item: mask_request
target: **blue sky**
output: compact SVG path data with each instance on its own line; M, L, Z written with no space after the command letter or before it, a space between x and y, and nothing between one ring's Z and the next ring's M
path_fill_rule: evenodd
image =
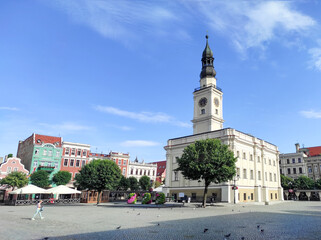
M193 102L193 89L199 87L199 75L201 68L201 55L205 45L205 36L208 31L210 48L214 51L217 85L223 89L224 97L223 105L224 127L231 127L277 145L281 153L293 152L295 142L309 146L321 146L319 134L321 129L321 3L317 1L165 1L41 0L0 1L0 157L10 153L16 154L18 141L25 139L33 133L60 136L66 141L90 144L93 152L107 152L111 151L129 152L132 160L137 156L139 160L151 161L166 160L166 154L164 148L168 139L192 134Z

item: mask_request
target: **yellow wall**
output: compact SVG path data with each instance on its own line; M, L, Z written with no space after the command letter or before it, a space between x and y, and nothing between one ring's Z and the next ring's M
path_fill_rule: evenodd
M268 198L269 196L269 201L278 201L280 196L279 197L278 190L269 190L269 192L268 190L269 194ZM273 196L273 198L271 198L271 193Z
M255 194L254 189L239 189L238 194L239 192L239 201L242 202L253 202L257 199L255 199ZM246 194L246 200L244 200L244 194ZM251 194L253 194L253 201L251 198Z

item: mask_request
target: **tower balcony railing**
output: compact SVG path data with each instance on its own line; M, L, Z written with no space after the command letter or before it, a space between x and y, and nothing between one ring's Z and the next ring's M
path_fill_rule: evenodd
M208 84L208 85L200 87L194 89L194 93L195 92L200 90L211 86L218 90L222 92L222 88L221 88L217 86L212 84Z
M53 166L46 166L40 165L38 168L38 170L43 170L49 172L50 172L54 171L55 167Z

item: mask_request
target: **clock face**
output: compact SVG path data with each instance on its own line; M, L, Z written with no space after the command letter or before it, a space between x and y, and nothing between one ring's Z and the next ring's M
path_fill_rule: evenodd
M214 103L217 108L219 105L219 99L218 98L214 98Z
M199 101L199 105L200 107L204 107L207 103L207 98L203 97L205 98L201 98Z

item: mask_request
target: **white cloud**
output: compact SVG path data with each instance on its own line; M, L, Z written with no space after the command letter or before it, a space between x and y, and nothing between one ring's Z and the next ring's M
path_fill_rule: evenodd
M0 110L5 110L14 111L18 111L19 109L15 107L0 107Z
M165 4L158 4L154 2L144 1L137 1L123 0L113 1L91 0L58 0L50 4L52 4L70 15L75 22L85 24L105 37L119 40L125 42L129 39L134 39L138 37L137 30L140 32L151 33L163 32L163 30L170 29L171 23L179 19L175 13L163 6ZM136 27L136 31L132 30Z
M97 111L103 112L128 118L136 120L143 122L160 123L168 123L177 126L184 127L188 127L192 126L188 123L186 123L179 121L178 121L174 118L164 113L141 112L139 113L131 112L123 110L118 109L113 107L110 107L100 106L99 105L94 107Z
M280 36L287 35L294 33L301 33L309 29L317 23L312 18L301 13L293 9L291 2L279 1L218 1L208 2L198 1L198 7L200 10L206 17L209 22L210 27L216 31L220 31L224 35L233 40L233 44L241 53L245 53L248 48L259 48L264 49L267 43Z
M301 111L300 114L306 118L320 119L321 117L321 111L317 112L319 111L309 110L311 111Z
M49 129L54 130L58 132L71 131L73 132L76 131L91 130L92 128L88 126L82 125L75 123L70 122L67 122L59 124L54 124L40 123L39 125L46 127Z
M308 53L309 53L311 58L309 62L309 67L317 70L321 71L321 39L318 40L319 46L319 47L309 49Z
M160 144L158 143L153 141L139 140L127 140L129 141L125 141L120 144L121 146L128 147L146 147L157 146Z

